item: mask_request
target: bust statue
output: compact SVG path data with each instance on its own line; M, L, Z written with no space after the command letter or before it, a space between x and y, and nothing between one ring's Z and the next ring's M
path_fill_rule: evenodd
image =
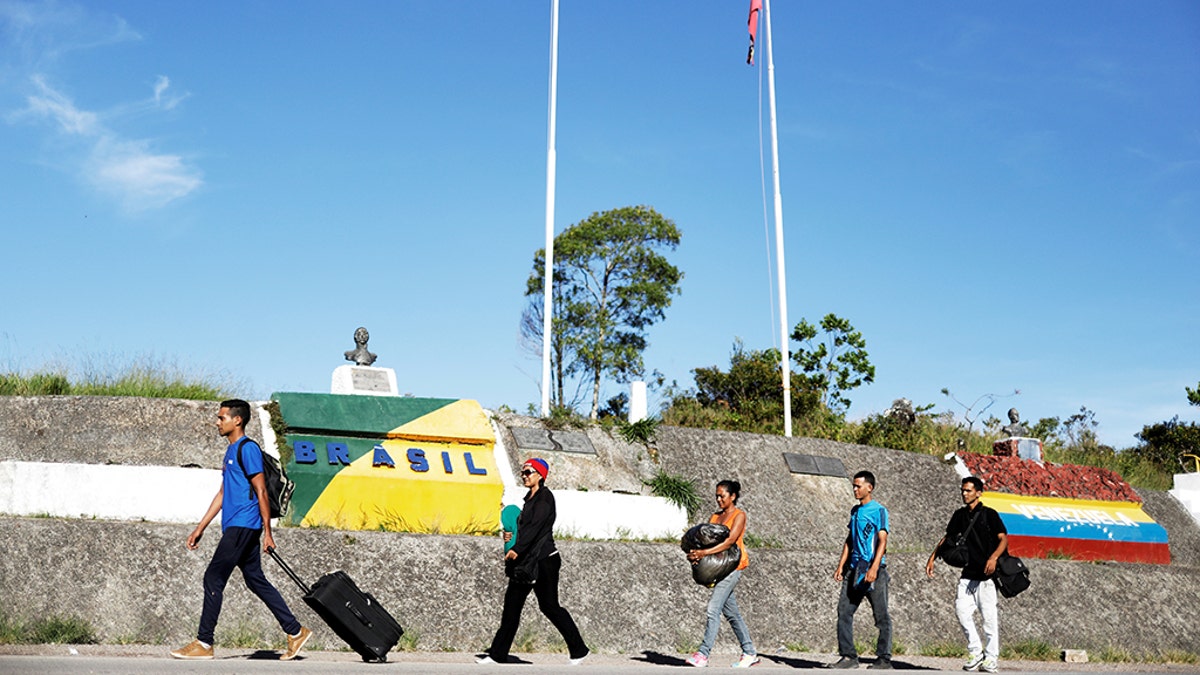
M1011 408L1008 412L1008 416L1010 424L1001 428L1001 432L1007 437L1027 437L1029 433L1028 429L1019 421L1019 413L1016 408Z
M369 333L365 327L358 327L354 333L355 349L344 352L345 360L351 361L360 366L369 366L373 364L377 356L367 350L367 343L369 339Z

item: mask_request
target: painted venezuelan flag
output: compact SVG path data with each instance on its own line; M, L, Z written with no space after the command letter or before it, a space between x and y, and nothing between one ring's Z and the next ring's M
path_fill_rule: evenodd
M1167 531L1144 512L1140 504L1134 503L1024 496L995 492L984 492L982 503L998 511L1009 533L1009 552L1014 556L1047 557L1047 553L1058 552L1080 560L1106 560L1168 564L1170 557Z

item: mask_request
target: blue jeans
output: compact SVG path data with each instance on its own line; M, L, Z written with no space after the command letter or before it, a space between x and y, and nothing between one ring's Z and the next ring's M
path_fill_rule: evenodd
M837 632L839 655L853 659L858 657L853 638L853 616L864 598L871 604L876 628L879 632L876 648L876 655L883 660L890 660L892 644L892 627L888 607L888 593L889 577L886 566L881 566L872 589L864 592L852 587L857 575L852 567L847 567L838 604Z
M202 642L213 645L213 636L223 601L223 591L235 567L241 569L246 586L265 603L282 629L289 635L294 635L300 631L301 625L290 611L286 603L276 588L266 579L261 566L261 554L260 550L261 530L236 527L227 527L224 531L204 576L204 602L197 638Z
M710 654L717 635L722 614L727 618L741 646L742 654L757 655L745 622L740 613L734 594L734 589L741 577L741 570L735 570L713 588L713 593L707 607L707 622L703 641L698 651L706 657Z

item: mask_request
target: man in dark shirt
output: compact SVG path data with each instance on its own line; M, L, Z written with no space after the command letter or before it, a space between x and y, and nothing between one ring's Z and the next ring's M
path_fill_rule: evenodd
M969 657L962 667L966 671L998 672L999 641L996 586L992 581L999 557L1007 550L1007 531L998 513L980 502L984 487L982 479L972 476L962 479L961 495L964 506L953 514L947 526L945 535L937 544L927 562L926 573L931 579L934 575L934 565L938 551L946 541L955 542L961 534L967 533L968 562L964 567L958 584L955 608L956 614L968 643ZM986 643L982 642L973 618L977 609L981 615Z

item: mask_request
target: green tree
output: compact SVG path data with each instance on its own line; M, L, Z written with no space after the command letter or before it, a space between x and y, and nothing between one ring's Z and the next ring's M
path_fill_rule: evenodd
M1186 464L1183 455L1200 456L1200 425L1194 423L1181 423L1177 414L1170 420L1152 425L1147 425L1135 436L1141 441L1139 445L1125 451L1153 464L1161 469L1173 473ZM1193 405L1200 405L1200 382L1196 389L1185 387L1189 403Z
M1067 418L1062 424L1062 431L1068 447L1081 450L1093 450L1099 446L1095 430L1098 426L1094 412L1086 408L1086 406L1081 406L1080 411Z
M522 315L519 330L521 345L524 350L539 357L543 348L544 304L542 281L544 266L544 248L536 253L534 264L537 280L532 277L528 280L526 294L530 299ZM550 399L552 408L574 408L579 399L579 389L575 390L569 401L566 396L566 384L567 342L564 336L572 328L562 321L553 321L550 341L551 361L551 386ZM565 277L557 266L555 272L555 282L552 288L552 303L555 308L562 308L562 297L565 286Z
M803 319L795 326L790 338L800 344L791 357L804 374L807 387L818 394L823 405L836 412L843 413L852 404L846 393L865 383L874 382L875 368L869 361L865 340L860 332L855 330L849 321L830 312L821 320L820 327L823 334L819 336L818 329Z
M736 339L732 349L728 371L716 366L696 368L692 370L696 386L693 390L675 393L668 408L663 414L663 422L672 425L779 434L783 429L783 405L781 376L781 352L773 348L758 350L747 349L740 339ZM793 424L807 431L838 425L822 414L818 395L809 388L803 374L791 372Z
M727 373L716 366L693 369L697 389L695 397L704 406L722 405L734 410L743 409L748 403L765 400L778 401L782 411L782 388L780 378L780 367L781 355L778 349L747 350L740 338L735 340L730 358L730 366ZM795 384L800 381L793 375Z
M594 214L573 225L555 237L552 348L551 358L559 405L563 405L563 383L568 376L580 376L591 386L590 418L596 420L599 414L601 381L606 376L624 383L643 374L642 354L648 344L646 335L649 327L661 320L674 295L678 294L683 273L669 262L662 251L676 249L682 237L674 222L647 206L630 206ZM525 295L532 297L522 321L523 336L541 338L541 321L531 321L535 305L542 302L545 250L537 251Z
M1200 426L1195 423L1181 423L1176 415L1170 420L1152 425L1147 425L1135 436L1142 442L1137 446L1125 451L1131 453L1152 463L1158 467L1173 473L1178 471L1185 464L1182 460L1185 454L1200 456Z
M1045 448L1049 449L1062 446L1063 444L1059 435L1062 428L1062 423L1060 418L1058 416L1041 418L1035 423L1029 426L1029 437L1034 438L1041 439Z

